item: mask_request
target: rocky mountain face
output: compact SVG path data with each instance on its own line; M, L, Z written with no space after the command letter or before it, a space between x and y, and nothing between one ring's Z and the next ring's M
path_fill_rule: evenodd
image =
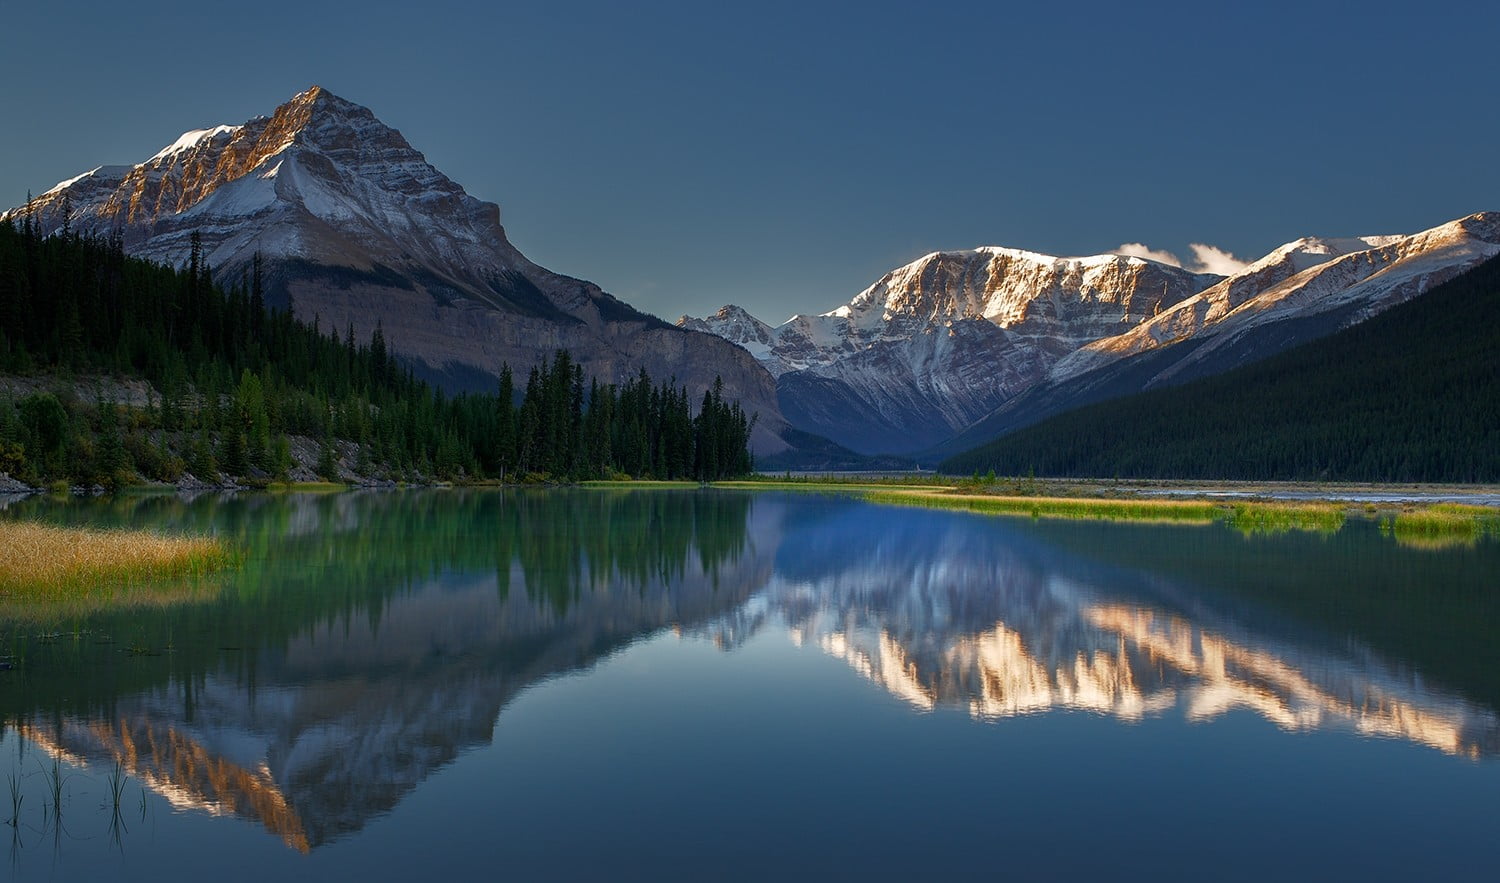
M1055 363L1043 379L934 451L939 454L957 453L1053 415L1091 403L1220 373L1354 325L1388 308L1417 296L1500 253L1500 212L1477 213L1409 236L1375 236L1352 239L1302 239L1286 244L1237 273L1122 334L1094 341Z
M775 375L782 412L798 427L823 434L857 450L914 453L936 460L1073 407L1228 370L1341 329L1424 292L1500 251L1500 213L1480 213L1413 235L1301 239L1287 243L1228 278L1197 274L1144 259L1111 255L1068 259L997 247L932 254L888 274L845 306L818 316L797 316L774 328L732 305L703 320L682 318L678 326L716 333L744 347Z
M1039 381L1058 360L1089 342L1129 330L1221 279L1142 259L1112 255L1070 259L1005 248L933 253L891 272L840 308L821 315L798 315L774 329L733 305L704 320L680 318L679 327L712 332L743 346L776 376L781 408L794 426L827 436L858 451L909 453L944 441Z
M565 347L595 376L620 381L640 368L700 389L722 376L727 392L760 418L751 445L761 457L787 452L787 428L825 435L860 452L947 454L1081 404L1223 371L1339 329L1423 292L1500 250L1500 214L1481 213L1411 236L1297 239L1226 279L1134 257L1062 258L999 247L930 254L885 276L842 307L821 315L799 315L774 328L732 305L703 320L682 318L675 329L584 282L537 267L508 242L496 205L473 198L368 110L314 86L265 117L189 132L142 164L96 167L0 217L29 213L45 232L63 227L117 236L134 255L183 263L195 232L220 279L238 279L258 253L263 257L272 305L291 304L299 316L367 339L379 321L391 348L426 376L452 389L491 387L503 363L523 373L543 355Z
M760 417L752 444L759 454L786 450L773 379L751 356L715 336L684 331L636 310L590 283L548 271L526 259L507 239L497 205L476 199L428 163L422 154L365 108L313 86L276 109L269 117L189 132L154 156L134 166L104 166L59 184L5 218L28 211L45 232L62 228L65 217L74 230L120 236L131 254L178 264L187 260L192 234L199 234L206 259L220 279L237 280L259 253L265 264L271 305L292 304L298 316L367 339L380 322L389 346L423 374L451 388L490 388L505 362L522 375L544 355L566 347L592 375L618 381L644 367L655 377L702 390L721 375L728 395Z

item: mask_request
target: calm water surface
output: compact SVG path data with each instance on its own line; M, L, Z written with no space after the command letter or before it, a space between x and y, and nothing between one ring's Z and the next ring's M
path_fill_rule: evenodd
M649 879L930 879L952 874L998 878L1233 879L1485 879L1500 862L1500 542L1411 548L1369 522L1352 521L1337 533L1240 534L1230 527L1055 522L876 506L834 496L695 491L550 490L132 499L64 505L36 499L9 506L0 516L218 533L249 551L243 570L209 585L175 587L151 609L44 611L0 605L0 651L15 667L0 673L0 801L2 873L26 880Z

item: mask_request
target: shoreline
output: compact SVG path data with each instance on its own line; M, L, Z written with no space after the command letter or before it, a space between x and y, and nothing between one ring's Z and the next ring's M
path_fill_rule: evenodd
M605 488L622 489L689 489L703 487L739 490L892 491L956 496L1007 497L1043 499L1305 503L1372 504L1389 506L1455 504L1500 509L1500 485L1486 484L1415 483L1259 481L1163 479L1139 480L1027 478L972 479L926 473L920 475L883 473L793 473L790 478L772 473L705 483L691 480L588 480L573 482L505 482L497 481L410 483L376 479L351 482L306 481L272 482L259 485L169 484L152 482L128 485L111 492L97 486L70 486L65 495L60 489L32 487L0 474L0 500L13 501L43 495L86 498L110 495L176 494L190 497L208 493L334 493L373 490Z
M1018 478L981 479L977 485L972 478L931 473L900 477L886 473L821 473L800 475L793 473L790 479L773 474L734 482L736 486L772 485L790 489L806 487L851 488L855 487L945 489L952 492L1038 497L1118 499L1126 498L1157 499L1161 498L1245 501L1356 503L1453 503L1500 508L1500 485L1437 483L1260 481L1239 480Z

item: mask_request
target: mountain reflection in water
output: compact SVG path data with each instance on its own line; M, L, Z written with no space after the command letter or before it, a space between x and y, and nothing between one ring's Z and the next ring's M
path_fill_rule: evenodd
M1178 709L1191 721L1207 721L1235 709L1251 710L1287 731L1345 727L1362 735L1405 739L1471 759L1500 752L1500 719L1495 712L1430 682L1402 660L1388 660L1348 642L1333 648L1305 633L1286 637L1242 623L1237 610L1176 603L1197 594L1198 587L1060 552L1022 521L886 509L833 514L817 531L788 530L774 580L747 606L717 625L720 643L740 643L771 621L786 625L796 643L812 642L917 709L964 708L977 719L991 720L1055 710L1082 710L1132 721ZM1280 542L1279 538L1242 537L1221 529L1118 526L1118 533L1175 533L1171 540L1236 545ZM1357 592L1370 587L1357 583L1332 586L1334 592ZM837 551L859 547L857 556Z
M1290 731L1340 727L1362 735L1401 738L1474 759L1500 750L1500 723L1484 689L1423 677L1423 651L1388 641L1377 647L1327 617L1286 610L1221 586L1214 566L1300 542L1283 538L1246 538L1224 528L1055 524L873 506L845 499L697 491L583 490L137 500L52 510L44 500L11 507L49 517L215 531L246 546L250 560L215 600L176 608L100 613L80 628L167 649L160 657L138 658L86 638L34 646L21 675L0 683L3 719L48 753L81 763L120 766L178 807L255 819L291 847L305 852L362 828L467 749L489 745L516 695L543 680L582 670L663 629L709 637L729 651L769 628L817 646L917 709L958 708L983 721L1075 709L1132 721L1173 712L1204 722L1245 708ZM1387 539L1369 531L1339 536L1362 558ZM1304 594L1357 591L1358 585L1332 585L1310 565ZM1495 552L1489 547L1453 554L1491 556L1464 566L1484 572ZM1187 557L1199 562L1191 573L1166 566ZM1333 554L1340 548L1310 546L1298 555ZM1379 554L1445 555L1389 549Z
M771 576L771 560L746 533L749 499L728 495L494 493L428 495L416 513L400 494L195 502L177 523L225 525L252 549L250 565L219 606L175 611L173 652L163 656L162 677L106 695L68 696L82 685L28 681L30 709L5 702L6 719L47 751L87 763L119 764L175 805L255 818L291 846L304 851L357 830L467 748L489 744L502 707L529 685L583 667L661 628L693 626L743 602ZM86 639L37 649L90 654L98 667L139 668L156 660L119 660L117 647L102 651ZM117 635L164 630L123 617L102 619L95 630ZM226 509L205 521L200 506ZM234 637L193 644L194 635Z

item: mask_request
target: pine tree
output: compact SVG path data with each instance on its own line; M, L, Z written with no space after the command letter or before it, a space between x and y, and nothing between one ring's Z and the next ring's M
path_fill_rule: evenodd
M125 434L125 467L169 475L177 448L204 479L213 479L221 465L242 476L252 466L275 472L280 436L291 433L319 438L330 451L335 437L360 444L361 457L377 467L430 469L435 461L448 474L471 476L545 472L559 478L612 474L679 476L694 470L698 433L687 390L671 379L656 385L643 369L617 387L590 377L569 353L560 351L534 365L518 410L514 376L506 366L496 395L448 397L417 380L392 357L379 322L366 348L354 345L352 322L342 336L264 305L264 270L258 262L231 287L213 283L199 236L193 236L189 258L179 270L124 257L119 236L103 239L75 233L42 239L30 212L16 225L0 223L0 366L23 371L39 361L41 367L107 368L146 377L161 393L144 414L146 427L158 427L144 449ZM40 476L91 480L112 459L107 416L96 408L56 402L65 441L53 447L34 440L49 437L48 410L34 403L13 409L22 424L25 468ZM34 291L48 291L49 297L32 301ZM133 465L131 451L146 459Z

